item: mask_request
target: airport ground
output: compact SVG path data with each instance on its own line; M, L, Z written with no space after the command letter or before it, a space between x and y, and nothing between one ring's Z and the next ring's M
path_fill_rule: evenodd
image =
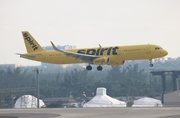
M0 109L0 117L1 118L1 116L15 116L18 118L180 118L180 107L159 107L155 108L55 108L50 108L32 109Z

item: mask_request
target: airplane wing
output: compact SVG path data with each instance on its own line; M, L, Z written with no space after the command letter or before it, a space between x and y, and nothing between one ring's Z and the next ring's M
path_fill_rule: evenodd
M92 63L94 59L101 58L103 57L101 56L89 55L77 53L66 51L60 50L54 45L52 41L51 40L52 47L53 45L54 50L61 52L62 52L67 56L73 57L73 58L82 60L83 62L88 63Z

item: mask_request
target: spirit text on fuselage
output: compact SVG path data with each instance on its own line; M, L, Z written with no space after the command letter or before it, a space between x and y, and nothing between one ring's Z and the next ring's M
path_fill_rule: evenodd
M116 47L103 48L93 49L86 49L88 50L84 49L78 50L77 53L91 55L104 55L105 53L103 52L107 51L106 54L108 55L112 54L113 55L117 55L117 53L118 55L117 50L120 48L116 46Z

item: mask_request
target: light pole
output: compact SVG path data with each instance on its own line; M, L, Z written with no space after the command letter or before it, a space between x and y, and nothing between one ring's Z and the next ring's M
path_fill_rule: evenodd
M39 79L38 75L39 73L39 69L38 68L34 71L36 71L36 75L37 83L37 108L39 108Z

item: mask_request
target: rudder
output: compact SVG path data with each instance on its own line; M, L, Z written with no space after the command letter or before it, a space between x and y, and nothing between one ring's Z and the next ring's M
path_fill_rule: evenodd
M27 52L30 53L42 51L44 51L44 50L39 44L31 35L28 31L22 31L22 34L26 48Z

